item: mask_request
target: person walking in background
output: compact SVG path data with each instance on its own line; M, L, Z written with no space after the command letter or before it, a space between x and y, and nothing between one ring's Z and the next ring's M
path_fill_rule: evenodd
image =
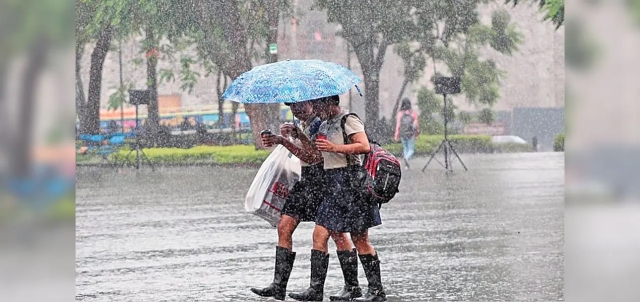
M288 280L292 269L296 254L293 250L292 235L300 222L315 221L317 210L325 195L323 160L322 154L315 148L314 143L321 121L312 111L312 105L308 102L301 102L291 104L287 103L295 117L302 121L300 127L296 126L292 123L286 123L281 126L281 135L264 134L261 141L266 148L278 144L286 148L301 160L302 169L301 180L294 185L285 202L278 225L278 243L276 247L275 270L273 282L267 288L251 288L252 293L265 297L273 297L277 300L284 300ZM338 258L342 267L345 283L343 290L336 294L334 300L342 300L347 301L362 295L357 276L358 258L355 250L345 233L335 233L332 237L336 245ZM296 139L300 144L294 144L288 137ZM328 262L328 254L325 258Z
M417 113L411 109L411 101L407 98L403 98L400 109L397 115L394 139L397 141L402 140L403 148L403 156L405 164L405 169L410 169L409 161L414 154L415 140L419 134L419 126Z

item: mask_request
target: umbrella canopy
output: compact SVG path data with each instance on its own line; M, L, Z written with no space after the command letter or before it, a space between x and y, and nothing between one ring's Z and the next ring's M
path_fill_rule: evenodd
M249 71L242 74L233 81L221 97L226 100L247 104L268 103L295 103L345 93L353 86L361 82L360 78L350 70L343 66L335 63L326 62L319 60L289 60L257 66Z

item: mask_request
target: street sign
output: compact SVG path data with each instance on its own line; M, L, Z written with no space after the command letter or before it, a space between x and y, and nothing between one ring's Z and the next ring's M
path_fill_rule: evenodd
M269 44L269 53L272 54L277 54L277 45L275 44Z

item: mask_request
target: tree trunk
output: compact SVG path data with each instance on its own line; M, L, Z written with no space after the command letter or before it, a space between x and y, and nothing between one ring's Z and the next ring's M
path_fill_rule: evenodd
M102 73L105 59L108 52L112 36L112 28L106 28L100 35L97 40L96 45L91 55L90 80L89 79L88 100L85 110L86 117L84 125L81 125L81 133L95 134L99 134L100 130L100 99L101 95Z
M0 141L4 143L0 147L0 152L8 152L10 149L6 146L10 146L7 142L10 142L12 138L10 135L9 123L7 117L8 117L7 112L8 108L7 101L5 98L6 84L9 64L5 58L0 58Z
M233 137L234 139L234 143L237 143L238 136L237 135L237 130L235 125L235 121L237 113L239 107L239 103L235 102L232 102L232 109L231 114L229 117L229 122L231 126Z
M376 66L374 55L374 44L370 43L362 44L356 48L354 50L360 64L363 73L365 89L365 114L368 130L372 135L376 136L380 131L378 123L379 117L379 67Z
M247 50L247 36L241 33L245 32L240 18L239 7L237 0L221 1L222 11L227 12L227 22L221 23L224 27L223 33L231 48L234 49L233 55L227 61L225 73L229 75L231 79L235 79L241 74L251 69L251 60L250 55ZM274 120L277 121L278 116L273 116L274 114L269 105L266 106L262 105L245 105L245 110L250 119L254 141L254 145L257 149L262 147L260 140L260 131L267 128ZM277 18L275 23L277 26Z
M85 125L87 122L86 103L86 99L83 85L81 75L81 62L84 50L84 47L81 45L76 45L75 71L76 89L76 96L75 98L76 110L80 125Z
M264 107L266 122L266 128L256 129L260 131L264 129L271 129L273 133L277 133L280 125L280 104L269 104ZM270 1L268 5L268 19L270 29L267 43L270 44L277 44L278 27L279 17L276 5L277 5L277 1ZM278 61L278 57L277 53L271 55L269 48L269 44L266 48L266 63L274 63ZM259 135L257 136L254 135L254 145L257 149L263 147L260 141Z
M216 90L218 98L218 120L217 124L219 129L223 129L224 122L223 115L223 107L224 101L222 98L223 93L225 88L220 86L221 84L221 78L225 75L223 75L222 71L218 71L218 74L216 80ZM226 75L225 78L225 85L223 86L226 86Z
M46 38L40 37L30 50L24 74L21 82L19 104L20 111L19 112L18 129L20 129L20 135L16 135L12 145L13 155L11 159L12 167L12 173L17 176L22 177L28 176L31 171L31 156L33 148L32 144L34 107L36 87L38 77L44 68L46 61L46 55L48 50L49 42Z
M152 137L157 137L159 125L158 91L157 90L157 62L158 58L157 47L153 30L149 25L146 30L147 60L147 88L149 91L150 99L147 108L148 116L146 125Z

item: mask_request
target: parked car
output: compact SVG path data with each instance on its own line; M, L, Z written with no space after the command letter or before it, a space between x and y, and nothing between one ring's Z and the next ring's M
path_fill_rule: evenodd
M494 143L500 144L507 143L526 144L528 144L525 140L517 136L508 135L506 136L494 136L491 138L491 142Z

